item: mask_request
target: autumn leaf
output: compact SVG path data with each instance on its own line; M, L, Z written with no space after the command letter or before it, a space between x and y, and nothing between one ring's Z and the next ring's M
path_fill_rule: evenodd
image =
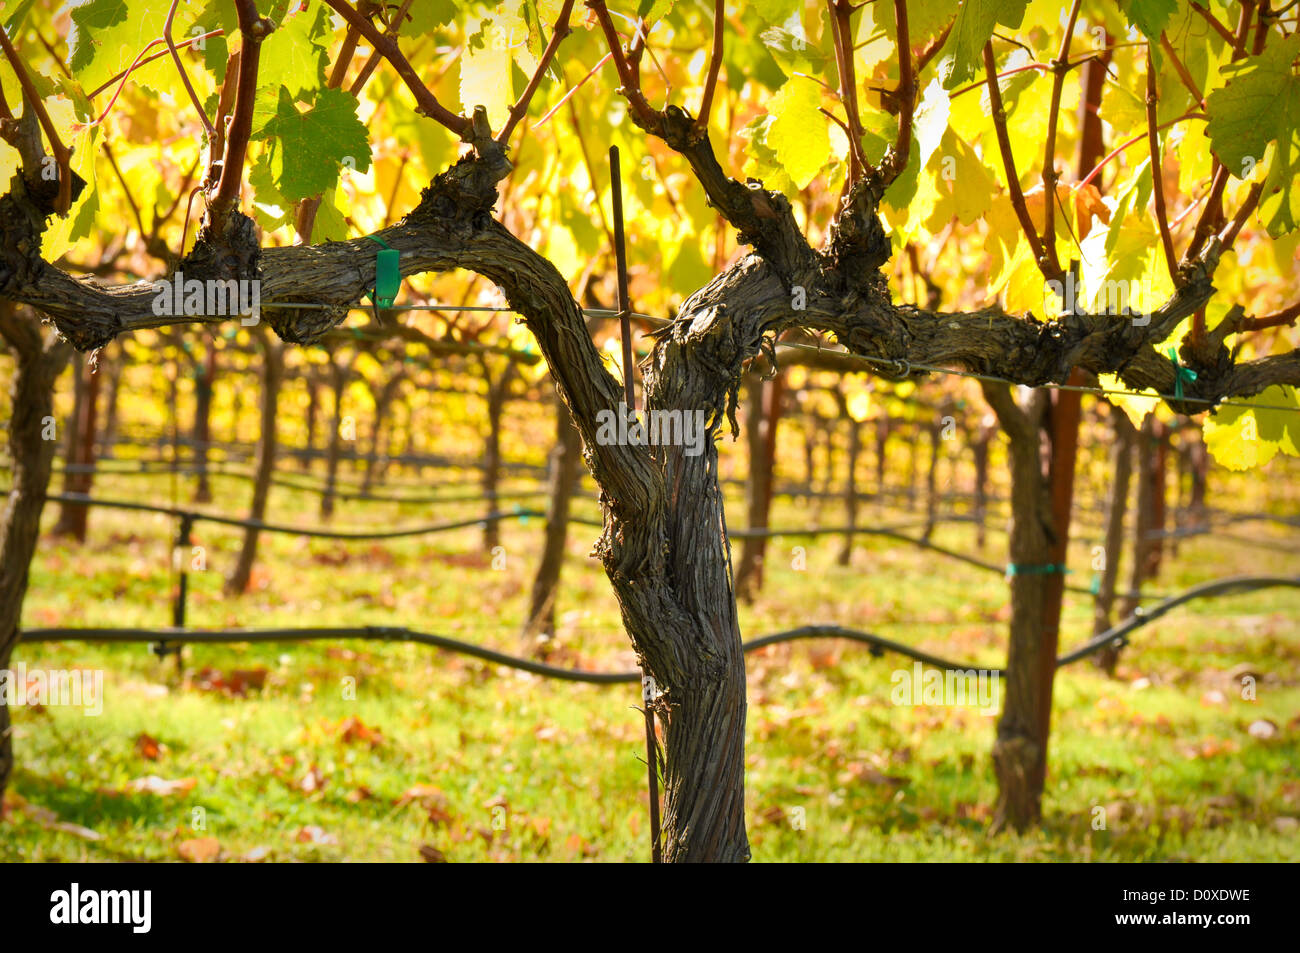
M122 791L129 793L146 793L161 797L166 797L189 792L197 786L198 780L192 777L173 780L168 780L155 775L150 775L128 781Z
M218 839L211 837L183 840L177 847L177 854L181 859L191 863L209 863L217 860L221 852L221 847Z

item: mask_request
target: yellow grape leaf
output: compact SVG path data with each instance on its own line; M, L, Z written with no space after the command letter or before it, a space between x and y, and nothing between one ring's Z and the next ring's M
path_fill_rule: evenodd
M1160 404L1160 399L1155 389L1147 388L1142 394L1151 396L1140 396L1129 394L1107 393L1107 400L1126 414L1135 427L1141 427L1144 418ZM1115 375L1099 375L1098 379L1103 389L1108 392L1131 389Z
M945 132L936 157L931 159L931 166L938 166L932 187L935 193L935 201L932 213L928 216L927 227L936 233L950 220L955 217L963 224L970 225L990 211L992 197L997 191L994 177L975 152L964 140L949 129Z
M798 189L805 189L831 158L827 120L819 111L821 99L820 87L810 79L796 76L787 81L771 100L769 111L773 120L767 134L767 143L775 153L778 160Z
M890 59L895 51L893 19L891 11L884 11L885 4L867 4L859 21L855 43L855 58L865 71L863 75L870 75L878 65Z
M479 34L472 37L461 57L460 98L465 114L471 114L476 106L486 107L491 128L497 130L505 124L512 101L512 66L509 25L484 20Z
M7 191L11 180L14 174L18 169L20 164L20 158L18 152L6 143L0 143L0 187Z
M1300 391L1292 387L1277 385L1268 388L1254 398L1233 400L1230 405L1220 407L1203 425L1206 447L1218 463L1232 470L1245 470L1265 465L1280 451L1291 456L1300 456Z
M1016 255L1005 268L1005 283L1002 287L1005 308L1012 313L1032 313L1041 319L1048 310L1054 310L1059 303L1048 289L1027 242L1022 242L1018 245Z

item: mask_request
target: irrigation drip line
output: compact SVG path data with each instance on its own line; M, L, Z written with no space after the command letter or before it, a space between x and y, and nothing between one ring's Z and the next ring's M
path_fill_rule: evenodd
M509 519L547 516L544 512L519 508L512 511L499 511L476 517L422 526L385 531L338 531L293 527L202 512L128 501L97 499L85 494L46 494L46 502L70 503L164 514L193 522L201 521L242 528L251 528L272 533L330 539L361 540L391 539L439 533Z
M256 474L246 469L237 469L222 463L209 463L205 468L197 465L173 466L166 460L139 460L138 466L121 468L108 466L77 464L54 467L54 473L86 473L113 477L164 476L168 475L222 477L252 481L256 480ZM361 481L339 478L333 495L342 499L372 500L383 502L425 502L456 501L450 498L395 495L344 489L338 487L361 487ZM314 484L306 480L298 480L282 475L274 475L269 479L273 485L310 492L325 493L329 489L326 483ZM431 481L420 483L393 484L412 489L431 486L459 487L467 485L477 485L476 481L456 480ZM513 494L517 496L544 494L544 489L533 491L502 491L498 496ZM4 461L0 469L9 469L8 461ZM125 463L128 461L116 460L103 462ZM376 486L386 485L376 482Z
M21 643L76 641L113 643L154 642L170 645L274 642L351 639L422 644L550 678L574 682L605 684L640 682L641 671L607 672L567 669L497 651L441 635L392 626L369 626L350 628L289 628L198 630L175 628L39 628L20 631ZM1275 587L1300 587L1300 577L1262 577L1233 577L1200 584L1133 615L1057 659L1057 668L1079 661L1109 645L1120 646L1128 644L1130 634L1178 607L1194 600ZM891 652L940 669L958 671L982 671L1005 677L1005 668L988 669L953 661L874 634L834 625L809 625L756 638L741 644L745 653L784 642L818 638L838 638L867 645L873 657Z
M1300 519L1284 517L1273 514L1261 513L1254 514L1233 513L1229 511L1210 510L1211 522L1217 517L1222 517L1222 521L1227 524L1250 521L1269 521L1293 529L1300 529Z
M1176 595L1171 596L1150 607L1138 607L1132 616L1093 638L1077 649L1058 659L1058 667L1080 660L1112 642L1118 647L1128 644L1128 634L1163 616L1176 607L1198 599L1216 597L1277 587L1300 588L1300 576L1238 576L1202 583Z
M1210 527L1191 527L1177 529L1153 531L1146 533L1144 537L1150 540L1171 539L1182 539L1210 534L1215 540L1220 539L1255 548L1296 555L1300 555L1300 549L1269 540L1252 538L1224 532Z

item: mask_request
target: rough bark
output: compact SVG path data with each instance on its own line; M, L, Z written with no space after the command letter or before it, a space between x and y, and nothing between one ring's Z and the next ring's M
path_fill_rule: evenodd
M387 378L377 390L373 386L371 389L375 404L375 410L370 435L368 451L365 461L361 495L368 494L374 482L381 460L381 446L386 436L389 412L392 402L405 378L401 370Z
M922 539L929 540L933 533L936 524L938 504L938 486L937 475L941 457L942 433L942 421L933 421L928 428L930 451L926 475L926 521L922 534Z
M1150 474L1151 484L1151 523L1149 530L1151 537L1148 541L1146 565L1146 578L1153 579L1158 577L1163 561L1165 543L1162 535L1166 528L1167 516L1169 428L1163 421L1153 416L1153 435L1155 442L1155 453Z
M75 401L73 427L76 436L68 439L72 454L63 459L67 468L64 477L64 493L89 493L95 484L95 476L90 469L95 463L95 412L99 399L99 383L101 378L91 360L78 366L79 399ZM62 503L59 509L59 523L55 523L55 536L69 536L78 542L86 542L86 525L91 509L81 503Z
M264 333L256 335L263 354L261 373L260 415L256 470L248 520L263 521L265 517L278 445L276 426L279 395L284 375L284 349L281 343ZM247 591L256 557L260 531L255 527L246 527L237 561L224 585L226 595L237 595Z
M482 486L487 514L499 511L499 488L502 462L501 449L502 417L515 367L510 363L498 374L494 376L486 358L482 363L484 377L487 383L487 428L484 440L484 453L482 477ZM486 553L491 554L500 544L500 521L490 520L484 523L483 547Z
M1189 526L1193 528L1204 528L1207 524L1206 494L1208 478L1209 462L1208 451L1204 441L1203 434L1199 427L1190 427L1187 432L1191 445L1189 449L1190 461L1190 483Z
M815 463L815 429L812 423L810 414L804 413L802 421L804 463L804 471L803 488L807 494L806 500L811 500L814 489Z
M550 455L549 501L542 554L532 586L529 613L523 632L523 639L526 651L545 656L548 642L555 636L555 609L566 548L571 501L579 481L582 450L579 434L564 408L558 407L556 422L556 444Z
M51 476L56 441L42 439L47 419L53 420L54 385L72 350L52 333L42 335L38 323L25 315L20 316L10 302L0 299L0 336L10 348L16 366L8 387L12 416L8 424L8 449L12 465L12 485L0 519L0 670L8 669L19 634L22 606L28 585L30 564L38 543L41 517ZM10 717L7 705L0 698L0 816L3 812L4 794L13 772L14 762Z
M987 515L990 443L994 433L996 421L986 417L981 423L972 447L974 459L974 515L976 527L976 545L981 551L985 548L987 540L986 525Z
M1011 475L1011 503L1010 560L1019 570L1010 577L1011 605L1010 639L1002 709L992 755L999 789L992 828L995 832L1009 826L1021 831L1039 822L1047 744L1040 721L1042 681L1039 676L1044 646L1040 637L1043 613L1047 603L1047 573L1031 570L1049 564L1053 540L1050 490L1042 469L1041 420L1046 411L1047 394L1035 391L1030 409L1022 411L1004 385L981 383L984 393L1008 438Z
M215 345L210 336L205 343L205 352L202 360L194 362L195 407L193 428L194 456L197 473L197 484L194 496L194 503L209 503L212 499L208 467L211 432L210 423L213 392L217 367L217 358Z
M773 492L776 436L779 423L782 388L779 375L770 379L750 378L750 408L746 423L746 443L750 462L746 490L747 524L752 529L768 528ZM743 601L752 602L762 588L768 538L751 536L743 540L736 578L737 595Z
M1058 390L1048 393L1042 425L1047 443L1046 477L1051 510L1048 531L1050 538L1048 562L1059 568L1045 576L1037 676L1038 730L1042 751L1034 784L1039 799L1045 784L1053 694L1065 584L1065 569L1068 557L1081 404L1079 390ZM1072 371L1069 383L1075 386L1082 384L1081 371Z
M1154 414L1148 414L1139 432L1135 435L1136 453L1135 477L1137 485L1135 516L1133 523L1133 561L1130 571L1129 590L1121 603L1119 614L1121 618L1126 618L1134 613L1140 604L1137 594L1147 578L1147 568L1150 563L1151 532L1154 501L1155 428L1158 424Z
M857 525L859 496L857 484L857 472L861 446L861 424L848 413L847 403L841 391L836 391L840 404L842 418L846 421L848 428L847 474L844 495L847 524L850 528L843 538L841 548L837 556L837 564L841 566L850 566L855 535L852 530Z
M306 435L303 452L299 459L300 469L306 471L310 470L312 465L319 407L319 385L312 374L306 372L303 377L308 395L308 402L305 419Z
M119 401L121 380L126 372L128 363L128 355L125 348L119 345L112 348L113 356L108 370L107 389L105 397L104 425L102 429L102 435L100 455L109 459L114 456L119 428ZM102 366L106 361L102 352L99 359Z
M878 505L883 506L886 492L886 478L888 454L888 440L891 433L892 423L887 413L883 412L876 422L875 464L876 472L876 496Z
M329 383L333 399L333 416L326 463L326 486L321 496L319 512L322 521L329 521L335 510L338 470L342 452L343 398L353 358L344 358L334 353L331 357L329 372Z
M1117 407L1112 407L1110 413L1113 429L1113 438L1109 470L1111 479L1107 508L1106 525L1103 549L1104 568L1101 573L1094 605L1094 636L1110 629L1117 582L1120 575L1124 525L1132 471L1133 444L1136 431L1126 414ZM1092 656L1094 665L1113 676L1119 652L1116 647L1108 646Z

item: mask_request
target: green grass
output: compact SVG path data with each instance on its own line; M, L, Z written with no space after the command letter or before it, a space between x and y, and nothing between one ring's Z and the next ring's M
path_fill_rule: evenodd
M182 673L141 645L110 647L71 643L21 645L15 659L33 667L103 669L106 706L98 718L68 708L14 709L17 768L0 843L2 860L172 860L187 839L215 837L223 859L417 861L423 844L454 860L643 860L647 853L642 727L637 686L598 687L545 680L417 646L358 642L192 647ZM1056 682L1051 762L1042 828L1024 836L987 837L995 786L989 758L995 720L970 709L890 704L891 673L911 663L840 643L781 645L750 656L746 816L756 860L1300 860L1294 818L1300 818L1300 590L1272 590L1192 604L1139 631L1112 681L1084 662L1062 671ZM191 625L406 625L515 652L540 538L540 521L504 524L505 568L494 571L476 529L373 545L263 535L258 591L233 601L219 594L239 537L231 530L199 524L208 570L191 575ZM773 540L765 595L741 614L747 637L811 622L840 622L977 665L1005 663L1006 586L998 576L886 540L861 539L850 568L834 565L839 538ZM27 626L168 624L171 519L98 509L85 548L44 538L34 563L23 623ZM559 664L606 669L633 667L609 585L588 552L595 530L574 527L560 602ZM1235 572L1300 573L1300 556L1203 538L1182 545L1155 587L1164 592ZM475 508L348 503L335 518L340 528L411 524L475 514ZM95 492L106 497L167 500L170 483L160 478L101 479ZM270 520L316 526L313 496L277 488ZM266 669L265 684L241 696L204 687L203 673ZM1063 644L1068 648L1090 635L1090 599L1068 599ZM129 782L152 775L195 782L189 790L163 796L133 791ZM1257 701L1245 701L1225 672L1242 662L1259 672ZM241 511L248 484L222 477L215 486L219 509ZM975 552L971 528L948 525L934 539L960 551ZM814 507L781 503L774 525L814 522ZM1005 535L991 531L985 559L1005 561ZM1260 718L1279 726L1275 737L1259 741L1246 728ZM1276 529L1249 523L1235 532L1283 540ZM142 734L161 745L155 761L138 750ZM1088 566L1088 540L1080 539L1070 564ZM805 548L807 569L791 568L795 545ZM904 514L870 510L867 517L899 522ZM1105 809L1106 830L1093 830L1096 807ZM822 520L842 519L829 505Z

